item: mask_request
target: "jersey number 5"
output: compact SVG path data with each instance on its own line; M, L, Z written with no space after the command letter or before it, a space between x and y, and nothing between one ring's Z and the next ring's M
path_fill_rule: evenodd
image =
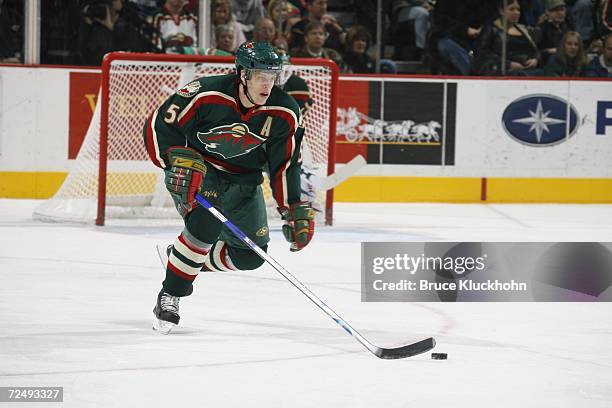
M171 124L175 122L177 117L178 111L180 108L177 104L172 104L167 110L165 115L164 117L164 121L169 124Z

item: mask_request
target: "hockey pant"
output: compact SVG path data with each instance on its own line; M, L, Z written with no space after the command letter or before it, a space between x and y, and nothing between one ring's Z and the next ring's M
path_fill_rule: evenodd
M169 257L163 286L165 291L175 296L187 296L193 292L193 282L201 271L233 271L257 269L264 261L208 211L199 205L185 217L185 227L174 243ZM269 240L269 230L263 193L260 186L235 184L220 178L213 171L206 175L201 194L218 209L253 241L265 251Z

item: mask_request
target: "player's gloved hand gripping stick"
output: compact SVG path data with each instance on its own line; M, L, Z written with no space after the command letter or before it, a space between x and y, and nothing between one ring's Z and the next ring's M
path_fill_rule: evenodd
M314 234L314 223L315 213L310 202L300 202L289 205L289 207L282 207L278 209L281 216L285 223L282 227L283 234L286 240L291 243L290 250L294 252L302 249L310 242Z
M373 345L354 329L344 320L296 278L285 269L274 259L258 246L237 227L197 192L195 196L197 201L209 211L238 237L242 241L266 262L305 295L317 306L330 317L347 332L377 357L385 359L398 359L408 357L426 352L435 346L435 341L432 337L417 342L394 348L383 348ZM299 236L301 233L294 230L293 237ZM304 220L296 217L296 211L292 218Z
M186 147L176 146L168 149L168 156L169 168L165 170L165 177L164 182L179 212L183 217L193 209L197 204L195 198L195 194L199 192L201 188L202 182L207 170L202 155L194 149Z

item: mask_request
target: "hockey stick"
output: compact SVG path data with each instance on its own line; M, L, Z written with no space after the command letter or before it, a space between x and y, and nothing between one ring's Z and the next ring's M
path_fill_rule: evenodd
M200 195L196 193L196 200L217 218L239 238L243 242L294 286L305 295L317 306L330 317L348 333L375 355L380 358L385 359L398 359L413 356L427 351L431 349L435 346L435 340L431 337L420 341L399 347L393 348L383 348L373 345L354 329L302 283L284 268L275 260L249 238L236 226L215 208L204 198Z
M364 157L360 155L357 155L337 171L323 179L320 186L321 190L325 191L334 188L356 173L360 169L367 164L367 163Z

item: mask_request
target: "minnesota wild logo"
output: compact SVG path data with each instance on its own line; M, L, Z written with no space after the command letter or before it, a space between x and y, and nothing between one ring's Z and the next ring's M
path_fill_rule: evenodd
M201 86L199 82L198 81L194 81L184 86L177 91L177 94L184 97L190 97L196 94L199 90Z
M266 139L251 132L246 124L240 123L232 123L234 124L220 126L213 128L206 132L198 132L197 137L201 143L205 145L205 150L211 153L215 153L225 159L243 155L248 153L262 144Z

